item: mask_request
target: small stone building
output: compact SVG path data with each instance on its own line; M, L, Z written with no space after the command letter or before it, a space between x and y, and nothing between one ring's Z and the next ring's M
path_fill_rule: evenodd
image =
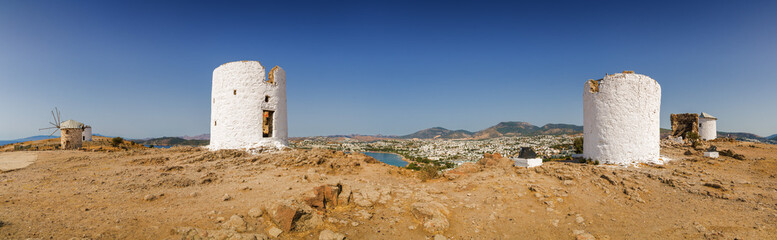
M584 146L583 157L607 164L619 164L624 165L636 163L660 163L660 118L661 88L657 81L645 75L636 74L632 71L624 71L623 73L609 74L602 79L587 81L584 86L583 98L584 108Z
M716 139L717 133L716 126L716 122L717 118L709 114L702 112L698 119L699 133L701 139L706 140L711 140Z
M83 134L84 128L84 124L73 120L68 120L60 123L61 139L61 149L79 149L82 145Z

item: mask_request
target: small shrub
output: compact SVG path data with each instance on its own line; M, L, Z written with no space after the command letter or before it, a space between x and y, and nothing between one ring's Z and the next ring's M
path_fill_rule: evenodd
M686 135L686 139L690 140L691 141L696 141L700 139L700 137L698 133L692 132L687 132Z
M691 150L686 150L684 153L684 155L688 156L693 155L693 152L689 151Z
M573 145L574 145L575 152L579 154L582 154L584 149L583 150L584 141L583 137L578 137L580 138L575 138L574 141Z
M120 144L124 142L123 138L119 137L115 137L111 139L111 145L115 147L116 147Z
M597 160L595 160L594 163L594 165L598 165L601 163Z
M418 175L421 180L424 181L437 178L440 177L439 169L437 167L430 165L425 165L418 171Z
M421 169L420 166L419 166L414 162L412 162L408 164L405 168L412 170L413 170L417 171Z

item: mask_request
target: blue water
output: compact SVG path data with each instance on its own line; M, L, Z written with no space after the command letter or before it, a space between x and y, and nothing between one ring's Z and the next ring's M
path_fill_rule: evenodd
M408 165L408 162L404 161L400 155L395 154L391 153L369 152L361 152L366 155L374 158L377 160L387 164L400 167L404 167Z

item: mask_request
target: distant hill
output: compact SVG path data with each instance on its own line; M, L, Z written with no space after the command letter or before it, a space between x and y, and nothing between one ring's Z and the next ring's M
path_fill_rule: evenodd
M501 122L496 125L477 132L472 132L465 130L451 130L441 127L437 127L426 129L407 135L401 136L400 138L408 139L412 138L427 139L456 139L471 138L480 139L501 137L524 136L547 135L577 134L582 133L584 127L570 124L547 124L541 127L535 126L526 122Z
M777 144L777 139L773 138L766 137L762 137L758 135L750 133L738 132L719 132L721 131L717 132L719 138L720 137L729 137L742 141L756 141L760 142L773 144ZM773 135L769 137L772 137L776 135Z
M432 128L426 129L407 135L399 137L401 138L410 139L414 138L425 139L433 139L437 138L448 139L467 138L471 137L473 133L465 130L450 130L445 128L439 127Z
M54 138L58 138L61 136L55 136L41 135L37 135L39 136L34 136L23 138L11 140L0 140L0 146L10 144L22 142L33 141L48 139Z
M765 138L772 140L777 141L777 134L772 135Z
M546 124L545 126L541 127L539 131L535 134L544 135L552 135L573 134L583 133L583 126L574 125L568 124Z
M180 138L182 138L186 140L209 140L210 138L210 134L206 134L208 133L194 136L184 136Z
M145 145L173 146L179 145L192 146L203 146L209 144L209 140L190 140L184 139L180 137L162 137L160 138L155 138L143 140L133 140L134 142Z

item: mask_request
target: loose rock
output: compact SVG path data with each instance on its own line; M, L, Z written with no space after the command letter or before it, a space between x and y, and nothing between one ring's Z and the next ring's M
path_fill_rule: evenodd
M319 235L319 240L341 240L345 239L345 235L340 233L336 233L330 230L326 229L326 230L321 231Z

